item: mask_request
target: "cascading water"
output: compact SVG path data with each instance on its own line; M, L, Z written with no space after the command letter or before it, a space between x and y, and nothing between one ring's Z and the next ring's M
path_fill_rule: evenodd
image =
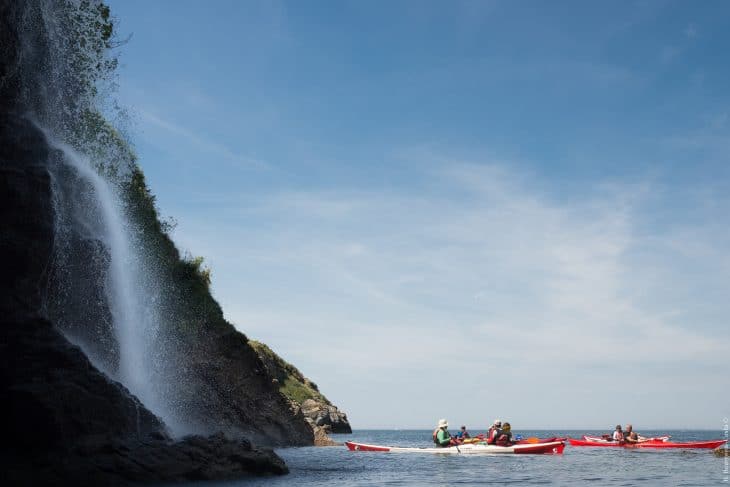
M100 113L97 95L113 61L105 57L111 26L107 8L97 0L30 0L15 7L23 26L16 68L20 80L21 106L43 131L52 150L47 165L52 178L55 218L54 258L50 272L45 306L46 314L69 338L83 349L95 366L123 384L151 410L162 418L175 435L194 432L175 403L178 390L174 376L177 349L161 318L174 319L161 310L166 290L154 259L148 255L142 231L130 214L125 186L130 180L135 162L132 153L117 131L108 124Z
M110 369L110 362L98 353L87 352L101 368L116 377L152 409L160 411L160 401L152 390L148 346L156 342L157 320L153 310L145 309L144 299L137 294L144 291L136 272L139 267L139 262L127 236L129 224L124 217L120 200L107 182L92 167L91 161L67 145L54 139L46 132L51 146L60 152L60 163L68 167L60 167L53 171L56 200L57 227L60 235L68 236L77 231L85 241L96 241L100 243L99 251L108 252L106 279L96 283L103 288L111 315L113 330L118 346L116 371ZM57 242L57 253L71 252L68 241L61 238ZM64 187L74 187L78 192L75 198L67 202L63 193ZM59 255L55 263L60 264L65 260L63 255ZM90 348L80 337L76 337L85 348ZM59 178L67 178L66 183L59 183ZM72 212L73 218L66 217L66 212ZM73 277L67 273L66 278L70 281ZM76 206L81 202L81 212ZM63 228L68 225L76 226L71 228ZM64 285L73 285L67 281ZM78 199L79 194L85 195Z

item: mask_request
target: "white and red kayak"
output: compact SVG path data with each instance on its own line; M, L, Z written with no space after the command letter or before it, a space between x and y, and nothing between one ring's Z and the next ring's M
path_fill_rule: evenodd
M464 454L562 454L565 447L565 441L549 441L541 443L533 443L517 444L510 446L503 446L491 445L484 442L468 443L456 446L442 447L402 447L371 445L362 443L350 442L345 442L345 444L350 451L377 452L410 453Z

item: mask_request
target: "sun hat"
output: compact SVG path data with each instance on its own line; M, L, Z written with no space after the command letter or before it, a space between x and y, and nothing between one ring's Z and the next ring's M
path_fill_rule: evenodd
M446 419L440 419L438 422L438 426L439 428L448 427L448 423Z

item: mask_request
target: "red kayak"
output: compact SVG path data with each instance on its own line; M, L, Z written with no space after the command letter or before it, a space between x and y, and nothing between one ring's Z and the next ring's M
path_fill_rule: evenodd
M604 435L600 437L595 436L583 435L583 440L596 442L611 443L616 443L616 440L614 440L608 435ZM652 437L646 438L646 440L659 441L665 442L669 440L671 436L669 434L664 436Z
M727 442L726 439L718 440L683 442L675 442L656 440L649 440L638 443L612 442L602 441L592 441L567 438L571 446L590 447L615 447L638 448L671 448L694 449L714 449Z
M350 451L371 452L414 453L449 454L463 454L473 455L484 454L488 455L501 454L562 454L565 444L563 441L552 441L544 443L532 443L516 444L509 446L490 445L483 442L467 443L456 446L440 447L400 447L375 445L352 442L345 442L345 444Z

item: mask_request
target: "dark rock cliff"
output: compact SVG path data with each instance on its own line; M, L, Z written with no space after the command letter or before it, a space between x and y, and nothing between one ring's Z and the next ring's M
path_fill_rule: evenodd
M6 222L27 225L30 231L46 224L53 250L38 248L39 242L29 242L24 251L36 265L43 265L42 277L28 290L40 304L34 304L65 336L80 346L96 366L113 375L118 367L120 349L110 311L109 294L103 287L108 280L110 256L103 241L86 234L83 226L69 224L85 206L81 193L88 192L50 150L42 134L33 125L23 121L28 116L68 142L104 156L99 162L109 172L126 172L131 181L116 179L134 221L132 231L146 236L138 242L148 259L140 263L157 271L160 313L166 321L157 325L169 339L154 350L158 381L175 409L176 419L187 423L191 431L207 434L222 431L231 438L244 436L260 445L312 445L314 433L300 412L294 411L272 383L255 352L248 346L246 337L223 319L222 311L189 264L184 261L160 224L152 196L147 188L130 148L94 108L95 83L106 76L116 63L106 56L114 26L108 9L101 1L31 0L0 2L0 109L5 115L3 131L7 139L7 167L14 163L15 170L6 172L8 191L21 186L31 170L53 181L53 204L47 197L42 208L33 195L18 188L19 200L27 206L12 211L3 207ZM3 277L15 279L34 269L11 268ZM63 222L63 235L51 227Z
M163 424L123 387L95 369L80 349L69 342L43 315L44 290L51 258L54 238L52 194L49 172L43 163L51 152L41 132L27 120L8 112L0 112L0 251L7 265L0 275L0 356L4 357L0 376L0 391L7 409L6 428L1 449L4 462L4 479L12 485L114 485L141 482L179 481L197 479L232 478L251 473L286 473L286 466L273 452L255 449L246 439L228 439L221 435L209 437L190 437L178 442L171 441Z
M119 352L106 294L97 286L106 280L110 257L102 241L71 232L66 236L64 275L59 275L58 188L64 185L58 165L62 157L32 119L47 125L62 124L61 132L80 137L74 125L78 117L61 117L60 113L90 113L76 110L83 104L77 98L64 105L66 98L79 97L80 88L64 85L68 72L53 81L62 84L61 89L46 84L55 58L63 59L44 35L44 24L37 16L59 5L103 9L101 2L0 1L0 250L4 263L0 278L0 392L8 412L1 450L5 464L2 477L12 485L114 485L131 483L233 478L248 474L281 474L287 471L281 459L271 451L252 446L311 445L314 441L313 429L300 408L290 405L257 353L249 346L247 338L227 322L206 288L197 294L199 303L182 312L172 308L191 302L184 276L179 276L179 254L165 234L161 238L169 250L164 257L172 270L160 273L183 284L171 289L184 289L169 299L167 311L192 327L173 322L182 331L175 338L174 360L165 366L174 370L179 383L170 391L185 417L206 435L173 440L167 426L124 386L99 369L100 360L113 372ZM161 232L154 207L151 212L154 232ZM68 78L75 82L82 80L75 75Z

